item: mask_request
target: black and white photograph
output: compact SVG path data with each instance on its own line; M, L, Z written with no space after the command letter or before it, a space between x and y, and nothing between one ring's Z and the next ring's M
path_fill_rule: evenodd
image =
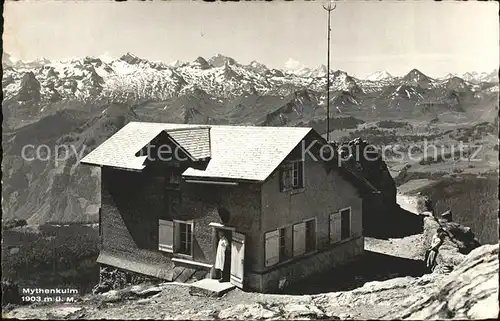
M499 314L499 29L498 1L327 1L160 1L8 0L3 3L2 90L2 190L1 261L2 319L72 320L77 319L238 320L394 320L497 319Z

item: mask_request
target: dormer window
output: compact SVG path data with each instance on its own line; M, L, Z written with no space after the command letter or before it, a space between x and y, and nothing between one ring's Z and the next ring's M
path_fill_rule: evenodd
M304 162L301 160L294 161L290 161L283 164L280 169L280 179L281 191L287 191L292 190L299 189L304 187Z

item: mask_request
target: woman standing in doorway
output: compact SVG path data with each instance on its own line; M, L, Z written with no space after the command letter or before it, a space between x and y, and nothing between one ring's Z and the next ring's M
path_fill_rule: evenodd
M220 282L228 282L229 270L228 272L230 262L226 259L228 256L227 254L229 250L229 242L222 231L218 230L218 236L219 240L216 252L215 265L214 265L217 274L216 277Z

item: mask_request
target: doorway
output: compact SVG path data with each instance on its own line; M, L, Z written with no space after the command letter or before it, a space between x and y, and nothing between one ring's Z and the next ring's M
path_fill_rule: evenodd
M223 282L230 282L232 258L231 254L232 252L232 248L233 228L220 226L218 227L214 227L214 231L213 233L214 237L213 248L214 261L215 263L219 243L221 236L225 237L228 241L228 245L225 252L224 262L224 266L222 270L221 275L215 275L215 279L221 277L223 280Z

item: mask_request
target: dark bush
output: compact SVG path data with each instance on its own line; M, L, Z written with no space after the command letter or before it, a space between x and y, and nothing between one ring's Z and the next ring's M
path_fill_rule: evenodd
M404 128L408 127L411 128L411 125L407 122L402 122L390 120L385 120L377 122L377 126L381 128L392 128L390 129L397 128Z
M2 230L7 230L12 228L19 227L27 225L27 221L24 219L10 219L2 221Z
M10 279L6 279L1 281L2 293L2 305L4 306L8 304L20 304L21 302L21 298L18 285Z

